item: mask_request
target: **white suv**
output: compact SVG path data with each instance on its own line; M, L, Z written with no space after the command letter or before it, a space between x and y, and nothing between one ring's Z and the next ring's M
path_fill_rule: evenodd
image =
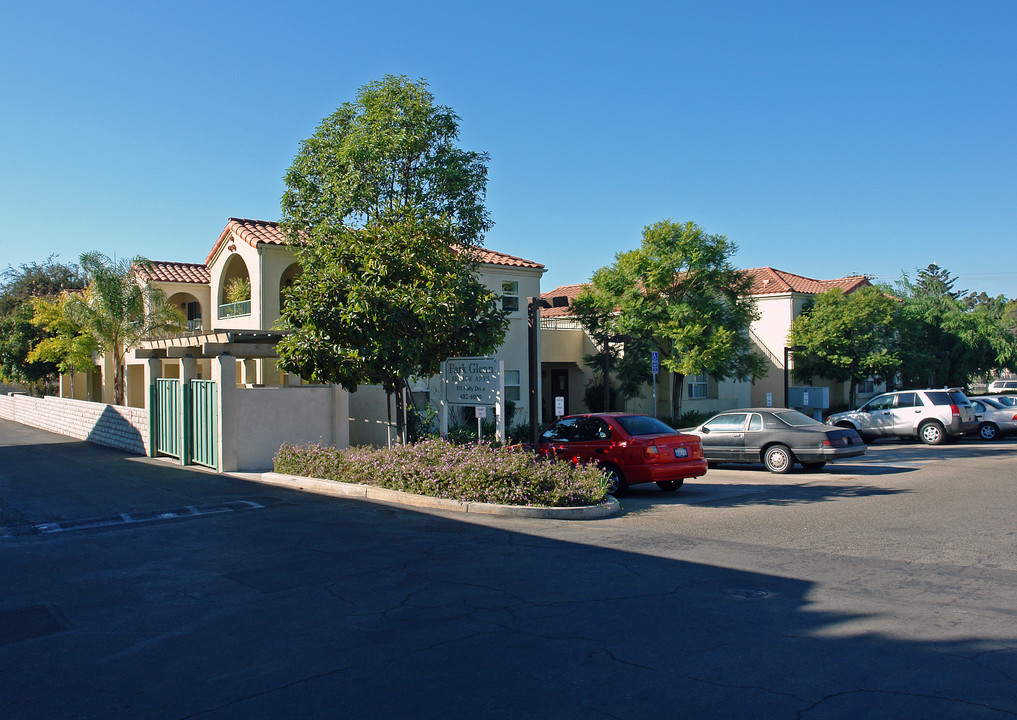
M877 437L918 437L928 445L937 445L975 431L978 425L973 405L961 390L955 389L927 389L889 392L874 397L857 410L832 414L826 421L827 424L855 429L865 440L870 441Z
M1007 393L1012 392L1017 392L1017 380L1008 379L1006 380L995 380L990 383L987 390L987 394Z

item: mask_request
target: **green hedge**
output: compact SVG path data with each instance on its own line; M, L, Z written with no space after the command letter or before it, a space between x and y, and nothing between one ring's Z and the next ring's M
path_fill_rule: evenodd
M531 452L485 444L455 445L440 439L430 439L414 444L396 446L390 449L360 447L338 450L329 446L284 444L275 456L274 469L280 473L382 487L416 494L474 502L550 507L572 507L597 504L604 500L607 490L606 478L598 468L539 458Z

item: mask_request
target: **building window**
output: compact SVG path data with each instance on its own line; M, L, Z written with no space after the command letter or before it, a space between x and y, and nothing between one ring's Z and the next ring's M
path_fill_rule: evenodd
M857 394L873 394L875 391L875 384L873 379L866 379L868 380L861 381L858 386Z
M688 399L703 399L709 397L709 385L707 373L702 373L688 377Z
M519 310L519 285L518 281L507 281L502 281L502 310L508 312L515 312Z
M200 331L202 320L200 303L194 301L182 303L186 318L186 327L188 331Z
M521 370L506 370L504 378L505 390L505 400L508 401L518 402L521 397Z

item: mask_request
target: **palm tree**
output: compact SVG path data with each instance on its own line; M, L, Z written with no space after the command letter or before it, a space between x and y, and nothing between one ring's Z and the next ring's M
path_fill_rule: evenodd
M97 252L89 252L80 256L80 265L88 281L85 291L70 304L68 311L83 333L91 337L101 353L111 356L114 362L114 402L119 405L125 404L124 379L125 357L128 350L142 339L158 332L179 330L183 323L180 312L168 304L165 293L145 282L140 271L152 269L150 261L140 256L130 259L117 261Z

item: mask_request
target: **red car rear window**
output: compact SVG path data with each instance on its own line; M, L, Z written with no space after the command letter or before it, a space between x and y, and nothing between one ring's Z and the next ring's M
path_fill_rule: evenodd
M617 421L627 433L633 436L661 434L678 434L676 430L659 420L649 416L622 416L616 418Z

